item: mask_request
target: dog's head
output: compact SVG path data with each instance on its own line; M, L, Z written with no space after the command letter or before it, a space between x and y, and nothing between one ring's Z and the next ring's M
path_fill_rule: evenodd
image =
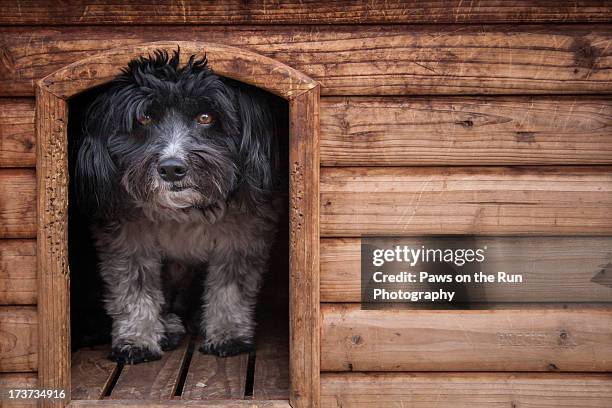
M160 211L182 210L193 207L203 208L234 197L250 209L255 209L264 198L272 180L271 149L274 135L273 122L265 95L254 88L214 75L207 66L206 59L195 60L193 56L185 66L179 67L179 51L170 58L166 52L158 51L152 56L135 59L128 66L92 104L88 111L76 163L76 184L81 203L94 213L109 213L117 202L131 201L128 205L157 206Z

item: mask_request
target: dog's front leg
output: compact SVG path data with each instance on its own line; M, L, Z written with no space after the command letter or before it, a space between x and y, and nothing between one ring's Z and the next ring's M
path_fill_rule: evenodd
M254 311L261 279L266 267L267 254L257 254L234 251L230 253L225 253L213 256L209 263L205 285L202 327L204 334L204 341L200 349L204 353L225 357L253 350L254 346Z
M112 335L112 349L111 358L118 362L133 364L160 359L162 354L160 343L164 335L164 325L160 315L164 299L160 280L161 260L151 254L143 254L133 250L119 250L114 244L109 247L100 253L101 261L101 273L106 285L105 308L113 320Z

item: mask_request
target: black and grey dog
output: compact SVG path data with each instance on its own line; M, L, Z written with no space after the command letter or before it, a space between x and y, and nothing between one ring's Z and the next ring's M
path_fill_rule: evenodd
M186 284L189 271L204 274L200 328L204 338L200 351L220 356L228 356L251 350L254 343L254 309L263 274L266 270L280 209L271 192L275 176L275 128L273 114L267 103L267 94L255 88L214 75L204 59L191 58L185 66L179 65L179 50L171 56L160 50L154 56L136 58L88 108L75 164L75 182L80 204L94 217L93 235L100 263L100 272L105 284L105 309L112 319L112 359L130 364L159 359L163 351L176 347L185 332L184 323L173 311L164 286L166 280Z

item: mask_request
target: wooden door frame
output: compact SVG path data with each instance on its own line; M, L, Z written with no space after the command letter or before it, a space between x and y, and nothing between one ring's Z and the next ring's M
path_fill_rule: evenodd
M320 394L319 307L319 84L303 74L277 61L261 55L230 46L197 42L154 42L100 53L69 65L40 80L36 88L37 174L38 208L37 249L39 334L38 359L39 389L65 389L68 396L70 391L70 311L68 253L68 161L67 146L68 100L79 93L110 81L135 57L149 54L158 49L164 49L171 52L180 47L182 64L192 55L207 56L210 65L216 74L254 85L286 99L289 104L290 187L289 192L289 257L290 395L290 404L294 407L318 407ZM52 406L51 402L43 402L44 406Z

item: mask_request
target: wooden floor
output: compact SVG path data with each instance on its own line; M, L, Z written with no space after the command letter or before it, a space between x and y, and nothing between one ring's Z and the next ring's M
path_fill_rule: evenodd
M289 360L287 319L264 319L258 328L256 352L227 358L219 358L203 354L198 351L199 339L194 336L186 338L178 349L165 353L161 360L137 365L119 365L107 359L110 349L109 345L81 349L73 353L72 362L72 400L223 400L227 399L288 400L289 384L288 364Z

